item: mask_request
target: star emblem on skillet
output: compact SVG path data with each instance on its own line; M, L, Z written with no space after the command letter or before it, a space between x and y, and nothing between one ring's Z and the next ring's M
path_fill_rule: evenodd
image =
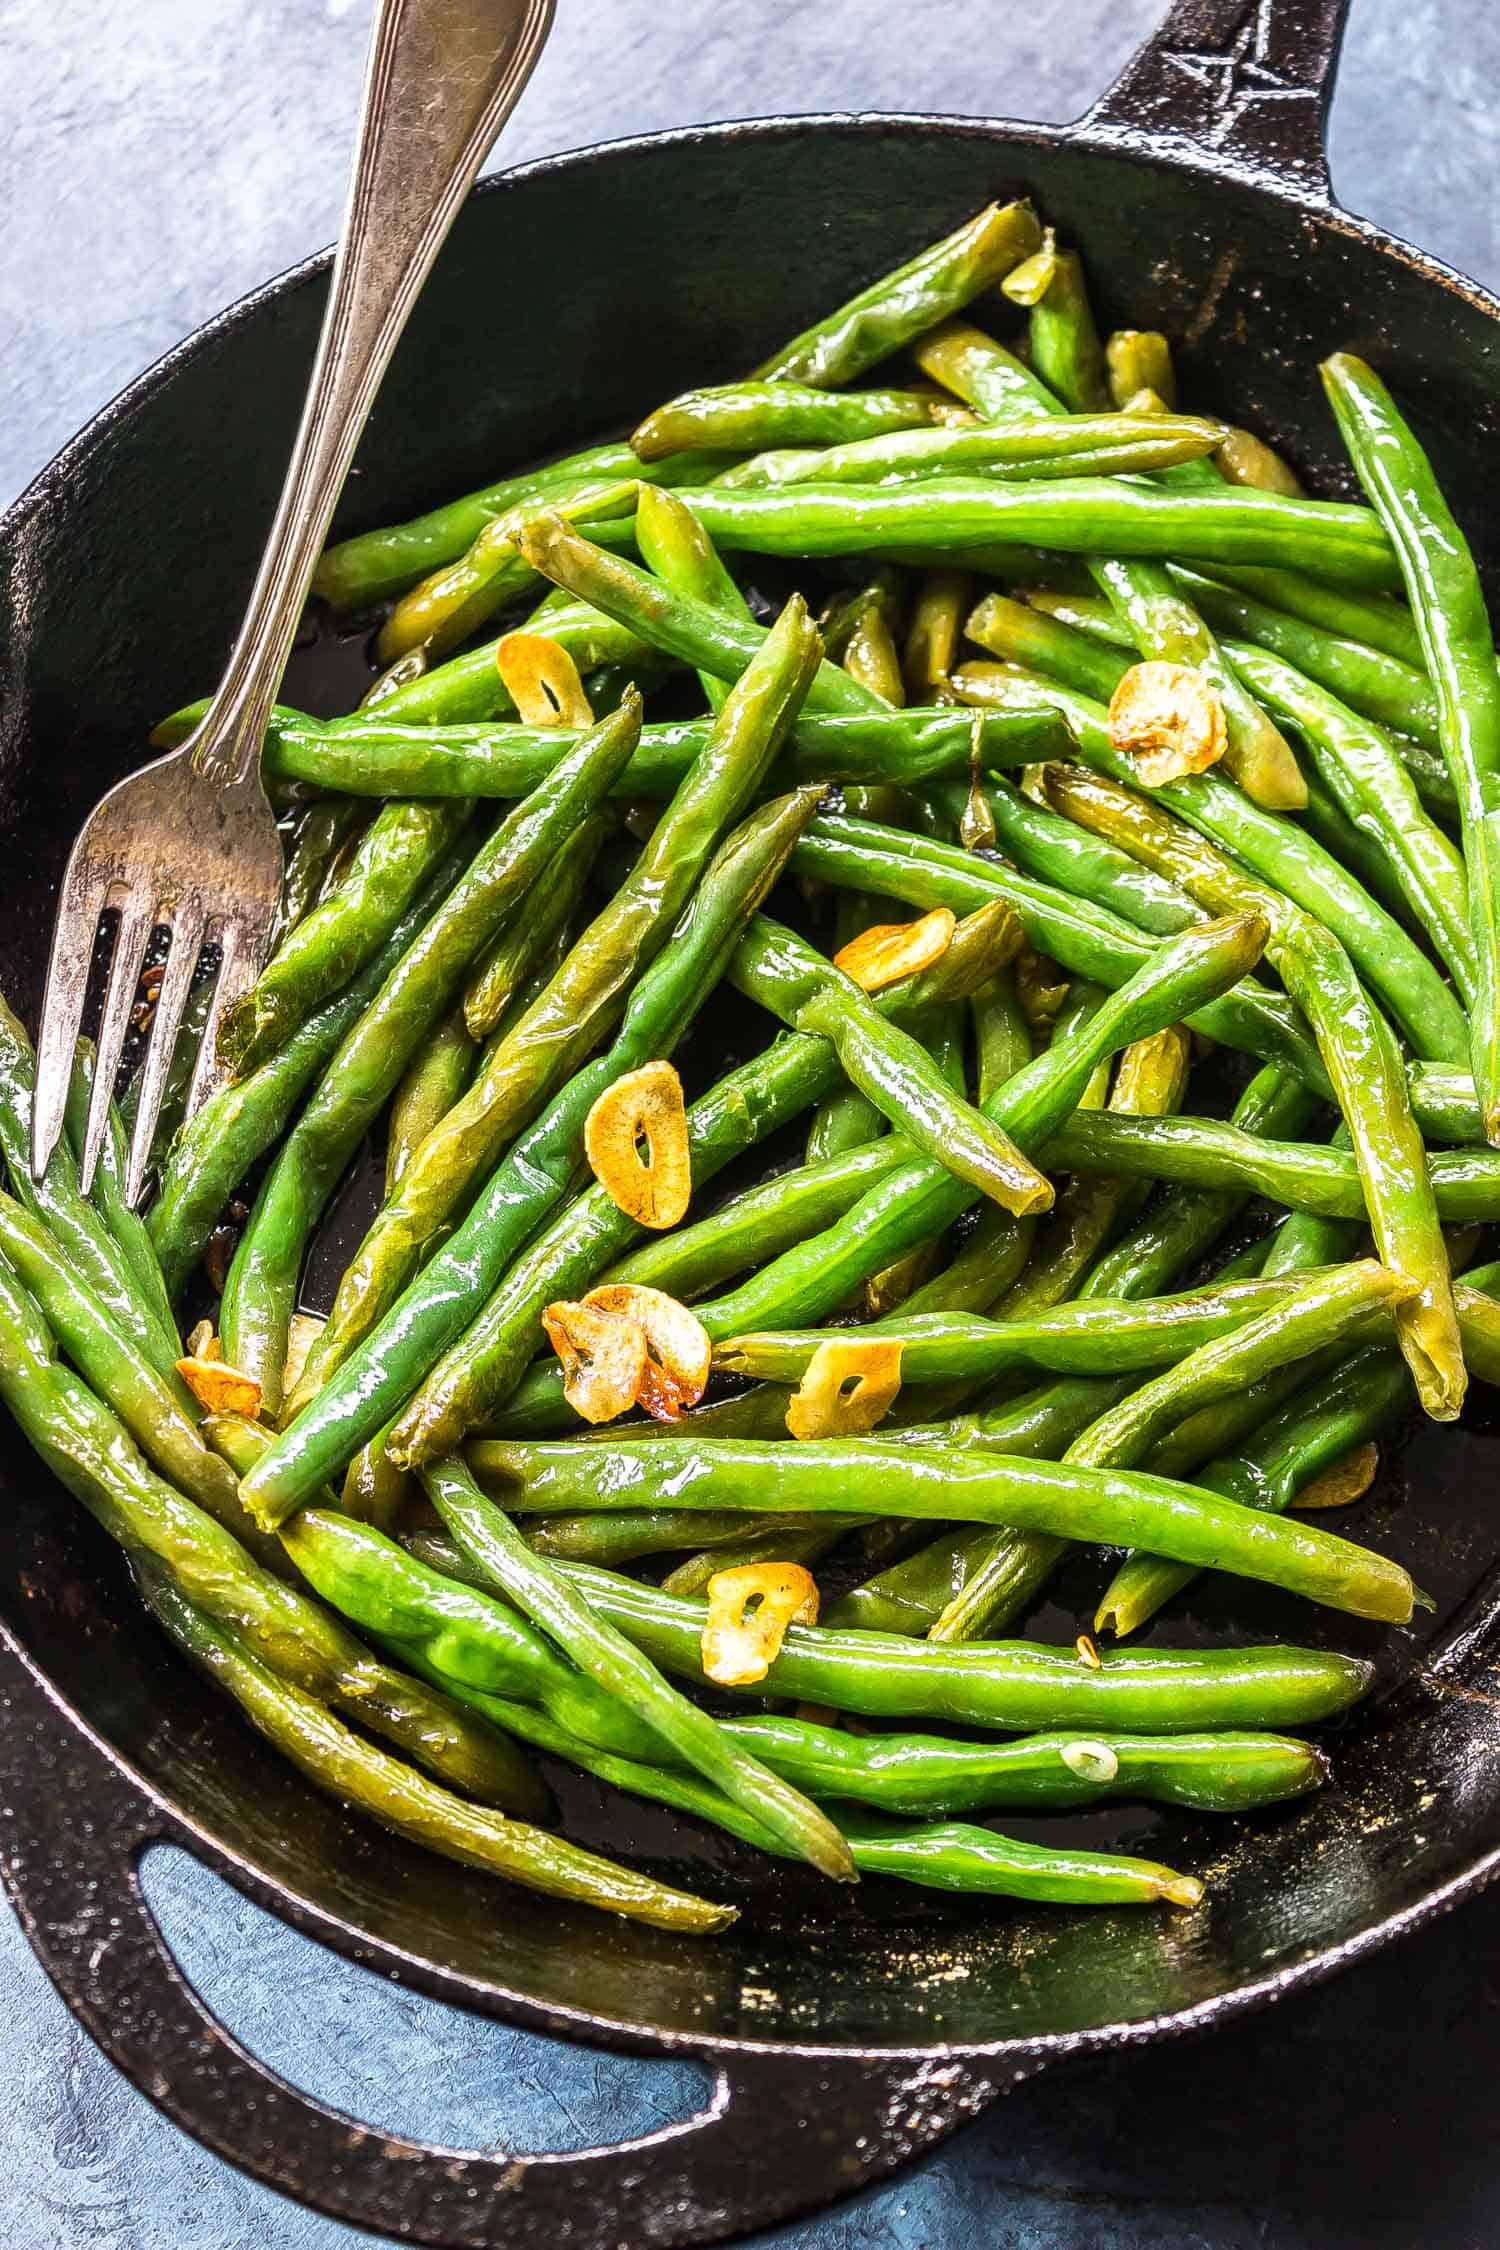
M1164 50L1163 60L1209 94L1210 138L1215 146L1227 139L1247 110L1260 104L1316 101L1316 88L1293 83L1269 65L1271 0L1256 0L1256 6L1242 18L1227 47L1221 50Z

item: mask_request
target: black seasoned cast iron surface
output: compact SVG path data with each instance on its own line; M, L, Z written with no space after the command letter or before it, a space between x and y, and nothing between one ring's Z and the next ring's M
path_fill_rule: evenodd
M1500 1842L1500 1677L1493 1626L1497 1438L1483 1397L1458 1431L1413 1432L1359 1522L1440 1598L1430 1625L1383 1640L1384 1691L1335 1738L1336 1784L1313 1801L1252 1822L1208 1826L1137 1812L1078 1832L1122 1836L1213 1878L1199 1914L1068 1914L948 1901L871 1881L840 1895L656 1812L578 1785L567 1799L574 1834L739 1901L742 1920L723 1940L694 1945L492 1885L350 1822L299 1782L168 1651L133 1599L115 1554L3 1428L0 1606L11 1714L3 1749L7 1868L44 1959L109 2052L200 2137L285 2187L368 2224L444 2242L536 2239L566 2222L578 2241L704 2239L827 2199L893 2163L1053 2054L1208 2019L1338 1963L1484 1878ZM400 515L530 458L611 430L686 383L733 374L830 303L994 197L1026 191L1083 246L1104 320L1163 327L1177 341L1184 398L1275 433L1317 490L1349 490L1313 369L1336 346L1370 354L1426 434L1492 575L1496 556L1494 305L1458 278L1319 205L1318 93L1339 11L1309 0L1277 11L1268 49L1262 11L1188 6L1172 20L1179 54L1228 53L1229 77L1184 74L1158 42L1083 136L930 120L831 120L686 133L539 166L488 185L463 213L382 393L344 507L346 529ZM15 871L0 964L6 995L34 1013L57 875L73 833L102 788L137 761L152 721L215 678L251 576L288 447L324 294L321 265L288 277L204 330L94 425L24 499L5 527L0 628L12 667L0 716L0 833ZM258 1897L352 1954L469 2004L617 2043L763 2049L730 2057L701 2163L676 2132L630 2160L417 2165L282 2089L219 2035L166 1965L128 1869L141 1838L181 1835ZM1375 1648L1377 1637L1273 1597L1209 1591L1202 1618L1169 1612L1163 1642L1206 1628ZM1255 113L1236 90L1256 53L1285 61L1293 97ZM1172 86L1200 168L1163 147L1162 108Z

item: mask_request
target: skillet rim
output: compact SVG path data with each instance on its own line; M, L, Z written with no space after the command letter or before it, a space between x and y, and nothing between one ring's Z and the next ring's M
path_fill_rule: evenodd
M740 2055L848 2065L944 2058L1005 2063L1004 2084L1015 2084L1054 2061L1201 2030L1268 2005L1284 1993L1317 1984L1475 1895L1500 1876L1500 1845L1483 1854L1425 1893L1342 1940L1182 2008L1068 2030L987 2041L825 2043L661 2027L546 2001L407 1951L316 1903L219 1840L128 1759L59 1688L7 1621L0 1619L0 1642L69 1726L168 1823L160 1839L192 1852L257 1905L361 1967L387 1972L441 2000L531 2028L621 2050L704 2059ZM552 154L481 178L472 193L484 197L617 157L745 142L769 144L818 133L873 140L893 131L1041 149L1082 148L1121 164L1177 174L1184 184L1207 179L1367 245L1500 324L1500 293L1307 186L1179 145L1155 146L1088 116L1064 126L950 113L834 111L732 120L619 137ZM0 550L20 550L30 521L107 443L116 429L200 349L227 339L265 308L329 271L334 251L324 247L250 288L159 355L90 417L0 514Z

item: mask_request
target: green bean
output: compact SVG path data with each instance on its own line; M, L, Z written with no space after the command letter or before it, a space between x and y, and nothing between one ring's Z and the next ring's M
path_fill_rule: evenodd
M871 1332L901 1344L903 1381L990 1380L1012 1370L1041 1367L1072 1374L1110 1374L1170 1366L1185 1353L1281 1306L1296 1283L1280 1276L1269 1282L1259 1279L1140 1301L1099 1298L1060 1304L1022 1318L993 1320L970 1314L933 1314L881 1322L876 1330L840 1329L839 1336L857 1339ZM715 1354L715 1363L728 1373L763 1381L798 1382L828 1333L809 1327L754 1332L727 1331Z
M489 1442L483 1456L487 1474L505 1474L521 1489L511 1503L542 1514L572 1508L703 1504L800 1513L831 1512L1000 1523L1091 1541L1141 1544L1176 1559L1231 1570L1357 1615L1397 1622L1409 1620L1416 1595L1402 1566L1311 1525L1294 1525L1187 1484L1141 1472L1091 1468L977 1451L950 1453L877 1438L781 1444L729 1440L709 1446L673 1437L642 1443L623 1436L589 1445Z
M846 1211L874 1181L892 1170L910 1155L909 1144L889 1135L773 1177L730 1201L710 1216L648 1240L608 1269L605 1279L659 1288L685 1302L701 1296L713 1286L801 1241Z
M1158 936L1173 935L1203 919L1202 912L1179 886L1167 881L1121 852L1113 850L996 776L989 777L983 793L994 824L996 846L1029 873L1116 912L1139 929ZM959 796L959 784L950 782L929 790L932 800L951 815Z
M1477 978L1469 1022L1472 1067L1487 1139L1500 1146L1500 674L1484 595L1471 555L1422 449L1373 370L1351 354L1339 353L1323 363L1324 382L1357 473L1374 501L1397 553L1437 699L1441 744L1459 802Z
M764 628L734 617L712 603L679 591L582 537L559 516L544 511L529 518L519 534L522 550L540 572L627 627L650 645L697 669L735 680L766 643ZM805 693L809 713L861 713L879 707L874 698L833 663L819 663ZM711 538L714 534L699 510L699 522Z
M998 1209L983 1208L974 1227L940 1271L908 1294L901 1307L904 1318L934 1312L990 1312L1028 1267L1038 1227L1032 1216L1016 1218ZM1031 1035L1011 984L1001 1039L993 1040L987 1062L990 1072L987 1099L1033 1059ZM1103 995L1090 987L1093 996L1088 1008L1064 1009L1053 1026L1054 1045L1073 1019L1092 1012ZM1097 1081L1101 1092L1108 1079L1108 1064L1099 1064L1080 1100L1091 1101ZM1064 1190L1064 1206L1072 1192Z
M1002 206L992 204L954 232L877 281L792 340L756 369L757 376L836 390L981 294L1039 246L1041 230L1028 203L1018 201Z
M1301 1391L1241 1449L1199 1471L1199 1482L1252 1506L1278 1512L1289 1507L1302 1486L1355 1446L1387 1432L1410 1406L1410 1383L1398 1354L1383 1346L1371 1344ZM1114 1575L1099 1604L1095 1628L1122 1637L1136 1630L1160 1607L1197 1576L1197 1569L1145 1551L1129 1556Z
M392 929L383 946L334 997L312 1012L270 1060L212 1095L174 1139L146 1224L171 1294L181 1292L231 1194L283 1130L291 1110L312 1079L323 1070L469 862L463 838L454 843L433 876Z
M988 1829L948 1824L907 1831L878 1827L863 1812L844 1811L854 1867L917 1883L967 1893L990 1893L1072 1905L1146 1903L1164 1899L1179 1905L1197 1904L1202 1884L1155 1863L1098 1852L1044 1847L998 1836ZM499 1713L517 1734L543 1751L569 1758L612 1785L722 1827L764 1851L783 1850L765 1828L702 1781L573 1743L555 1725L522 1706L502 1706ZM1046 1758L1070 1779L1065 1750L1086 1766L1092 1755L1104 1771L1114 1754L1106 1745L1078 1744L1059 1736L1058 1747L1038 1754L1038 1768ZM1296 1750L1308 1761L1301 1745L1286 1744L1284 1751L1256 1755L1254 1769L1278 1780L1283 1763L1289 1779ZM859 1777L839 1764L835 1752L825 1767L833 1780ZM1219 1763L1225 1773L1239 1764L1232 1752ZM833 1745L849 1738L821 1729ZM815 1753L807 1762L822 1767Z
M810 1528L772 1527L747 1536L723 1548L701 1549L674 1568L662 1582L666 1592L694 1597L706 1592L713 1578L722 1571L763 1562L791 1562L810 1567L858 1526L855 1518L838 1515Z
M836 447L854 441L931 425L937 417L937 401L913 390L879 389L839 393L785 379L776 381L755 380L683 392L648 415L633 432L629 445L639 462L652 462L676 450L710 449L758 454L778 446Z
M1320 1785L1327 1771L1319 1749L1292 1737L1238 1733L1173 1736L1102 1735L1083 1741L1067 1733L1038 1734L998 1743L972 1743L909 1735L864 1736L781 1717L748 1717L726 1722L733 1737L759 1749L765 1761L816 1796L859 1800L890 1814L939 1815L1007 1809L1066 1809L1127 1796L1206 1811L1238 1811L1300 1795Z
M1074 1651L1021 1642L931 1648L898 1636L793 1625L756 1694L799 1699L873 1717L925 1718L1019 1733L1061 1727L1169 1734L1309 1724L1349 1707L1368 1687L1372 1666L1332 1652L1270 1647L1205 1650L1124 1650L1103 1654L1097 1670L1079 1662ZM600 1614L619 1626L667 1671L700 1680L704 1606L587 1566L570 1566L570 1574Z
M636 511L637 541L644 564L669 586L704 603L740 624L752 622L747 603L689 505L675 496L644 487ZM718 712L728 691L726 683L710 671L700 671L699 678L711 710Z
M1418 658L1410 663L1280 611L1267 603L1195 572L1174 568L1173 573L1220 631L1238 643L1249 644L1288 663L1372 721L1402 733L1435 750L1440 748L1436 699ZM1243 670L1236 653L1236 670Z
M1013 1211L1027 1211L1051 1204L1051 1188L1021 1155L1007 1135L953 1089L920 1042L884 1017L861 988L791 931L762 917L762 931L771 935L752 960L742 950L731 970L732 980L792 1029L829 1039L846 1074L911 1145L954 1176Z
M852 1084L844 1084L817 1107L810 1122L805 1147L806 1162L810 1165L873 1141L888 1132L887 1121L878 1108ZM836 896L830 953L836 957L844 947L867 930L893 918L884 902L843 891Z
M1144 1121L1096 1114L1076 1115L1053 1136L1044 1155L1050 1169L1105 1169L1126 1171L1136 1177L1265 1196L1287 1209L1344 1221L1367 1218L1364 1190L1354 1156L1341 1150L1302 1143L1258 1140L1221 1121L1195 1117ZM1500 1217L1500 1153L1481 1148L1429 1151L1426 1167L1439 1217L1447 1223L1485 1223Z
M1032 303L1028 331L1029 358L1039 380L1076 412L1093 412L1110 404L1110 388L1105 352L1094 325L1080 259L1072 250L1055 250L1043 293Z
M259 1540L239 1503L235 1476L201 1439L196 1426L198 1406L179 1379L165 1377L146 1359L132 1330L127 1330L68 1262L45 1229L8 1196L0 1194L0 1251L36 1304L51 1330L90 1386L118 1416L155 1468L219 1521L253 1544Z
M613 441L499 481L405 523L359 534L325 550L315 575L313 591L339 612L367 611L464 553L490 522L523 502L590 482L612 482L642 474L641 464L629 446ZM712 474L718 463L687 460L658 464L653 473L679 475Z
M281 899L273 932L273 945L304 918L324 892L325 880L365 816L360 807L341 796L329 796L312 805L301 823L287 855Z
M253 1560L231 1531L150 1470L112 1409L56 1361L51 1333L7 1262L0 1258L0 1393L41 1460L129 1554L155 1556L184 1596L248 1636L265 1661L315 1694L327 1697L459 1785L523 1807L537 1803L537 1787L527 1765L502 1741L490 1737L444 1699L379 1662L312 1601Z
M587 1057L624 1011L632 982L666 942L707 858L770 764L817 662L817 640L801 600L794 596L720 713L707 746L654 830L627 880L577 943L548 986L486 1062L474 1084L414 1157L395 1197L384 1205L344 1273L324 1335L319 1369L325 1380L394 1303L438 1231L459 1212L513 1133Z
M509 1605L496 1599L474 1569L437 1571L377 1528L330 1509L312 1506L288 1521L281 1535L290 1557L321 1598L405 1664L436 1681L453 1697L520 1697L537 1705L577 1737L634 1757L656 1758L664 1754L662 1742L645 1721L564 1659L551 1643Z
M684 1549L723 1547L763 1530L761 1519L740 1511L724 1511L718 1516L669 1509L559 1515L528 1523L524 1528L525 1541L535 1552L552 1560L578 1561L618 1568L636 1560ZM803 1524L793 1524L790 1529L822 1529L814 1518Z
M537 574L518 552L514 537L515 527L534 500L486 525L463 556L420 581L399 599L382 626L376 643L379 660L389 665L418 650L428 663L460 646L501 609L538 587ZM590 526L602 544L633 545L632 521L638 487L634 481L587 482L569 491L551 487L545 494L547 504L569 521Z
M143 1353L157 1373L173 1384L181 1345L174 1325L160 1310L160 1292L143 1283L135 1261L120 1244L95 1205L79 1192L77 1164L66 1136L58 1143L41 1183L33 1180L30 1158L31 1111L35 1082L35 1055L25 1029L0 998L0 1147L17 1201L48 1231L58 1250L124 1333L137 1337Z
M1170 412L1176 404L1175 374L1169 343L1161 332L1126 329L1112 331L1104 347L1109 394L1122 411L1141 390L1150 391Z
M384 1179L387 1196L399 1183L415 1148L461 1095L470 1081L476 1060L475 1043L466 1026L462 1005L454 1007L406 1068L391 1097Z
M1425 662L1420 638L1410 612L1403 601L1382 595L1360 594L1305 573L1254 567L1228 569L1216 568L1211 575L1217 583L1254 597L1277 611L1317 627L1330 638L1360 644L1383 653L1420 672Z
M877 572L875 579L846 603L827 606L820 616L820 629L827 651L868 694L895 708L905 704L905 688L896 641L896 627L899 623L899 602L893 589L881 584L882 579L895 579L894 571Z
M539 964L548 959L555 943L571 922L610 827L609 818L597 811L581 822L549 863L539 896L502 928L475 967L464 997L463 1018L471 1039L482 1040L495 1031Z
M1415 1051L1431 1059L1460 1063L1468 1053L1463 1011L1436 969L1388 913L1377 905L1331 854L1300 829L1251 802L1243 793L1210 772L1185 776L1154 789L1153 799L1229 850L1251 870L1322 922L1347 950L1363 976L1397 1016ZM1112 747L1104 712L1089 699L1063 688L1054 689L1084 761L1093 769L1130 787L1139 785L1131 758ZM955 688L964 696L975 683L974 667L955 676ZM1039 618L1060 639L1068 630Z
M1177 1020L1200 1001L1237 981L1259 956L1265 924L1250 919L1201 926L1170 941L1073 1036L1030 1064L992 1097L985 1111L1025 1149L1028 1140L1040 1145L1075 1105L1099 1060ZM952 1223L974 1197L929 1159L914 1158L871 1189L836 1225L775 1261L729 1296L699 1311L711 1335L721 1337L822 1316L841 1302L852 1286Z
M1079 413L992 426L914 429L864 438L792 457L763 456L737 476L731 489L753 491L770 485L779 489L808 483L895 486L945 476L991 476L1018 482L1061 477L1114 476L1148 472L1206 455L1223 439L1223 425L1202 419Z
M1271 808L1298 808L1305 800L1302 780L1292 753L1279 731L1239 683L1202 616L1172 582L1161 560L1121 552L1118 538L1090 557L1088 570L1119 615L1133 645L1146 657L1195 666L1211 681L1223 711L1228 740L1225 763L1249 796ZM1108 396L1103 363L1076 260L1060 259L1052 286L1032 315L1034 375L1030 378L1036 404L1052 415ZM1022 409L1003 361L1001 395L984 409L1003 421L1012 421ZM1223 497L1212 468L1202 462L1203 487L1191 483L1186 497ZM967 352L968 372L987 358L981 346ZM1162 418L1154 413L1132 417L1148 425ZM1034 355L1041 348L1046 364Z
M242 1077L278 1050L314 1009L340 989L376 953L451 846L470 809L464 799L388 803L367 832L339 889L290 930L254 986L223 1014L218 1039L219 1055Z
M1236 663L1257 691L1298 726L1320 773L1348 818L1369 834L1394 875L1400 893L1448 967L1467 1004L1475 1002L1477 973L1463 860L1449 840L1427 816L1408 771L1379 727L1365 720L1271 655L1230 644Z
M639 728L639 697L586 734L533 795L521 802L482 847L342 1041L312 1099L283 1145L259 1192L228 1275L219 1319L228 1360L259 1383L265 1411L274 1419L280 1409L287 1336L305 1250L318 1217L356 1148L379 1114L432 1021L457 998L473 956L505 918L516 912L563 842L595 806L630 756ZM395 1192L399 1198L421 1153L414 1149ZM326 1328L317 1353L321 1367L330 1363ZM451 1107L433 1131L442 1132Z
M981 1103L1032 1059L1031 1035L1018 999L1013 975L1007 970L992 978L969 1002L974 1035L976 1084Z
M1081 629L1076 621L1091 597L1062 597L1044 606L1040 598L1023 602L993 591L982 598L964 624L967 638L1003 661L1031 666L1097 702L1107 704L1128 665L1129 635Z
M1249 1321L1232 1334L1188 1353L1178 1364L1107 1412L1072 1444L1065 1458L1091 1465L1129 1465L1141 1459L1153 1441L1188 1413L1242 1393L1278 1367L1340 1343L1382 1310L1390 1309L1405 1285L1372 1260L1307 1277L1270 1315Z
M1388 1027L1368 1003L1343 946L1315 917L1244 876L1213 847L1148 802L1078 769L1049 768L1049 793L1059 808L1089 825L1102 825L1115 840L1184 883L1203 905L1254 907L1265 913L1272 927L1270 958L1313 1027L1348 1129L1381 1261L1414 1283L1414 1293L1396 1312L1397 1335L1425 1410L1437 1420L1453 1419L1462 1407L1465 1379L1444 1249L1422 1140L1411 1114L1400 1058Z
M911 357L924 374L943 385L989 421L1030 418L1041 412L1058 412L1058 402L1026 364L986 332L961 319L949 319L933 327L913 343Z
M1022 1842L987 1829L957 1824L935 1825L908 1832L886 1830L861 1813L846 1815L851 1850L860 1869L895 1876L909 1882L962 1893L986 1892L1072 1906L1140 1904L1161 1900L1188 1908L1201 1902L1203 1887L1198 1879L1152 1862L1109 1853Z
M1203 1895L1201 1882L1157 1863L1109 1853L1040 1845L998 1835L990 1829L950 1823L906 1830L878 1825L863 1811L845 1810L849 1848L854 1867L921 1885L973 1895L994 1894L1073 1906L1146 1904L1164 1900L1179 1906L1195 1906ZM618 1787L720 1826L763 1850L782 1850L763 1828L702 1782L591 1751L572 1752L594 1774ZM519 1712L513 1716L517 1731L540 1747L566 1755L568 1748L558 1731Z
M710 1716L669 1686L654 1664L597 1611L562 1571L532 1551L503 1511L484 1497L461 1462L451 1460L430 1464L422 1470L425 1489L451 1535L508 1599L516 1603L578 1667L647 1723L677 1755L766 1828L781 1845L838 1882L857 1879L840 1831L808 1799L772 1774L761 1762L737 1747Z
M926 573L917 590L902 658L908 703L926 703L950 671L958 641L960 623L968 608L969 582L962 572L939 570Z
M1408 1066L1408 1082L1414 1114L1426 1138L1461 1143L1477 1143L1484 1139L1472 1075L1466 1070L1457 1071L1430 1064L1414 1063Z
M1107 909L1021 874L985 856L844 817L824 815L815 821L792 855L791 872L851 887L875 889L925 909L944 904L961 913L1001 898L1014 909L1033 945L1070 971L1115 989L1154 957L1149 939ZM1283 996L1249 983L1186 1018L1192 1030L1276 1062L1323 1090L1328 1083L1318 1052L1299 1016Z
M1058 1548L1044 1536L970 1531L941 1539L859 1587L829 1612L826 1620L923 1635L947 1612L945 1638L962 1639L1009 1622L1025 1608L1054 1565ZM1200 1189L1183 1191L1153 1212L1096 1265L1082 1283L1078 1300L1151 1297L1172 1284L1233 1220L1243 1200ZM920 1429L906 1433L910 1441L979 1444L1000 1452L1060 1456L1090 1423L1130 1393L1131 1376L1065 1376L1035 1391L929 1433ZM1298 1127L1310 1111L1312 1098L1295 1082L1268 1068L1251 1081L1235 1110L1235 1123L1248 1134ZM988 1584L963 1601L977 1574L988 1565Z
M316 771L330 784L366 795L405 794L517 797L536 786L577 738L570 729L524 727L510 722L404 725L375 716L339 735L301 714L281 713L267 738L267 766L295 773ZM973 753L975 714L936 707L898 712L871 704L859 711L801 714L772 777L782 786L815 779L855 783L910 781L967 771ZM631 799L669 797L707 741L709 721L696 719L649 725L615 792ZM1039 697L1034 709L979 714L979 751L984 764L1021 766L1067 747L1067 732L1054 709ZM724 677L737 677L738 659L719 654Z
M1074 1176L1060 1193L1055 1210L1039 1235L1026 1268L1004 1295L984 1308L995 1318L1010 1319L1037 1313L1072 1296L1083 1277L1123 1221L1138 1206L1142 1190L1130 1179L1103 1174ZM1176 1026L1125 1049L1106 1100L1102 1105L1124 1114L1159 1116L1179 1108L1185 1091L1190 1060L1188 1039Z
M454 1797L375 1748L339 1722L319 1701L259 1663L240 1637L195 1608L155 1573L143 1588L156 1615L184 1651L232 1698L273 1746L315 1784L398 1834L452 1859L543 1892L678 1932L703 1935L726 1927L736 1913L621 1866L534 1827Z
M1311 565L1339 583L1382 590L1397 582L1394 558L1376 517L1359 505L1292 499L1243 488L1180 491L1110 478L1080 477L1016 484L957 476L934 477L909 486L856 487L810 482L786 488L704 488L695 496L703 525L718 546L759 554L813 557L866 554L888 548L937 557L991 546L1034 543L1067 553L1191 558L1209 562ZM527 532L521 533L522 551L542 569ZM530 523L559 521L551 514L534 516Z
M149 1307L154 1324L164 1339L176 1339L176 1324L162 1271L143 1219L125 1197L126 1149L122 1121L116 1105L110 1104L89 1200L128 1265L143 1304ZM79 1040L75 1053L75 1068L70 1077L65 1112L65 1128L75 1160L81 1157L97 1054L91 1041Z
M742 921L774 876L812 804L793 797L755 815L714 859L680 931L631 994L614 1046L577 1074L520 1138L420 1281L335 1371L315 1347L292 1405L315 1402L293 1418L279 1447L246 1479L249 1492L268 1484L276 1494L266 1512L280 1518L385 1426L473 1316L512 1258L562 1202L581 1153L584 1124L595 1099L624 1072L670 1049L715 983ZM391 1439L389 1448L400 1465L404 1450Z

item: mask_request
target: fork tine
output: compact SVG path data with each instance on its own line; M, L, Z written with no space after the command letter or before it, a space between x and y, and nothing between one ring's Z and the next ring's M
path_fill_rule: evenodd
M241 921L224 926L220 937L222 954L184 1115L190 1119L228 1078L229 1073L217 1055L219 1025L226 1010L253 985L259 970L262 945Z
M32 1178L41 1182L63 1130L67 1097L84 1010L101 912L113 899L103 872L96 869L86 829L75 843L60 890L50 952L38 1040L31 1143Z
M109 1112L134 999L139 983L143 959L155 920L154 910L135 894L122 901L99 1030L84 1142L79 1161L79 1186L85 1194L90 1190L108 1122Z
M205 919L200 906L193 901L179 911L157 1001L143 1067L140 1093L130 1146L125 1191L127 1205L135 1207L144 1185L165 1085L189 989L203 941Z

